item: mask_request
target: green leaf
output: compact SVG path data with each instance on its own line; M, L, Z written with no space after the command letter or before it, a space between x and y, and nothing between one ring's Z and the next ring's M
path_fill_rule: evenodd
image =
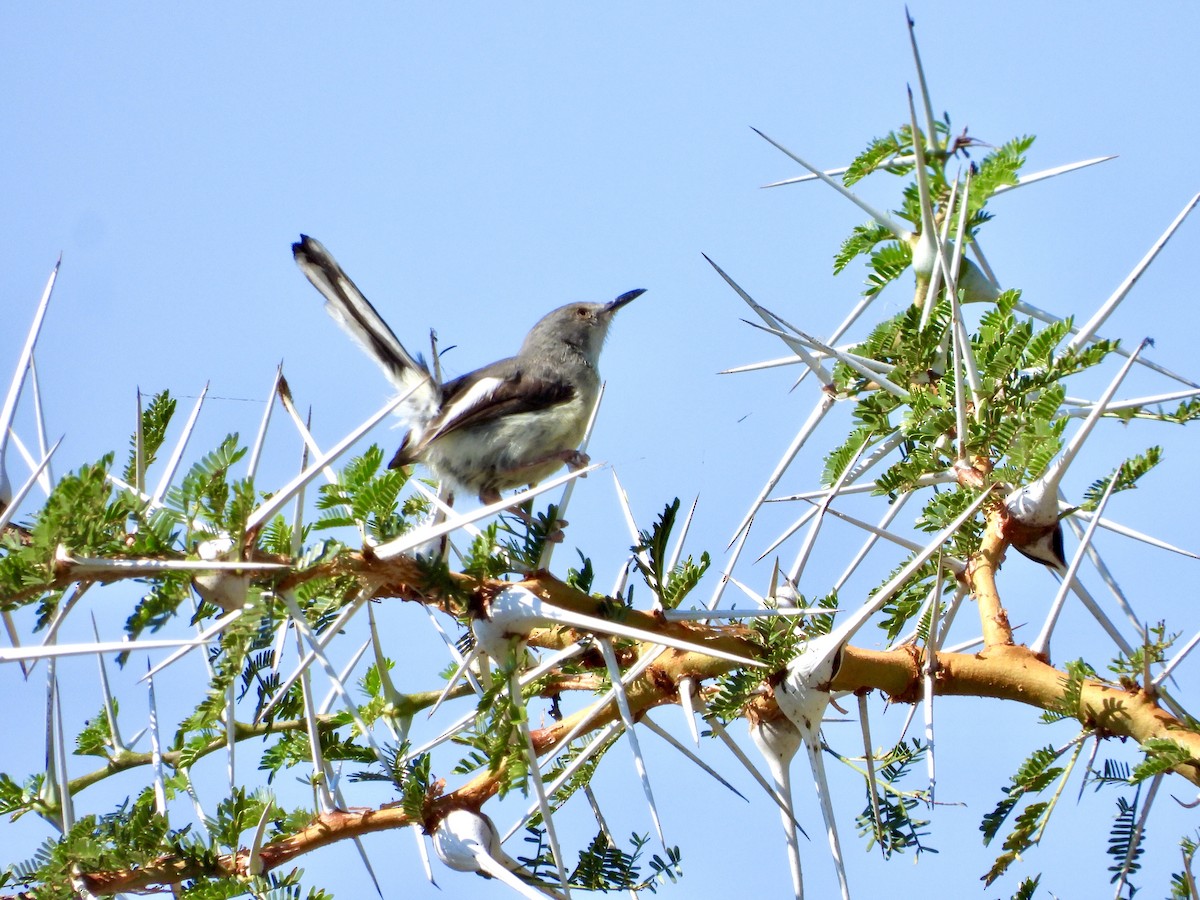
M163 391L153 397L144 407L142 413L142 441L143 473L148 470L156 459L158 451L164 442L167 429L176 408L176 401L170 396L169 391ZM123 480L130 485L137 486L137 438L136 434L130 437L130 455L123 473Z
M1130 783L1138 783L1156 775L1162 774L1177 766L1195 762L1187 748L1168 738L1149 738L1139 746L1144 755L1143 761L1135 767L1129 779Z

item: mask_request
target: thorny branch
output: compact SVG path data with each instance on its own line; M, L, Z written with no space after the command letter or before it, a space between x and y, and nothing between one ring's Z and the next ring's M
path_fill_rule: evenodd
M1068 675L1038 658L1025 647L1014 645L995 583L995 572L1007 549L994 517L990 516L979 553L972 563L969 576L987 637L985 649L975 654L938 652L935 694L1018 701L1044 710L1060 709ZM372 809L338 810L315 816L306 828L262 848L258 862L266 872L329 844L376 831L419 825L429 831L452 808L478 809L506 783L503 765L499 771L480 775L451 792L429 798L419 821L393 805ZM1200 786L1200 733L1160 708L1153 695L1137 685L1125 686L1090 680L1083 683L1079 715L1082 725L1102 736L1129 738L1141 743L1153 738L1168 738L1190 751L1192 759L1174 769L1179 775ZM906 644L883 652L847 646L829 689L850 692L880 690L894 702L916 702L923 697L924 650ZM375 587L374 597L427 603L461 612L459 598L429 591L421 566L405 557L385 562L354 553L328 565L290 575L282 587L333 574L353 574ZM98 895L145 890L198 877L245 875L251 867L247 850L219 857L202 871L199 864L168 857L141 868L84 874L87 889ZM733 669L735 664L694 652L667 650L627 690L635 717L654 707L679 702L677 684L682 678L712 679ZM629 624L740 654L762 655L751 632L743 626L669 623L650 611L622 610ZM595 616L613 601L584 594L546 572L537 572L520 584L549 603ZM532 734L538 755L554 752L579 718L590 713L585 709ZM507 582L478 581L452 574L454 587L469 596L482 597L511 585ZM575 637L568 629L535 630L528 642L534 646L559 649ZM592 718L588 729L597 730L618 717L613 703ZM595 686L585 679L560 682L561 689ZM238 739L258 733L255 729L238 729ZM278 722L273 728L291 727L291 723ZM648 652L643 644L635 652Z

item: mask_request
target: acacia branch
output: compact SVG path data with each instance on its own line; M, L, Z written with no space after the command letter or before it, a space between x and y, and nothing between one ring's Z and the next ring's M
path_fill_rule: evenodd
M1003 507L998 505L988 511L985 518L985 526L979 550L971 559L967 574L972 593L977 603L985 646L989 648L1014 645L1013 635L1006 611L1002 604L996 585L996 573L1003 562L1009 544L1003 534L1002 525Z
M935 694L1016 701L1044 710L1060 711L1066 701L1067 674L1042 661L1025 647L997 644L977 654L938 653ZM315 817L308 827L264 847L260 854L261 869L266 872L328 845L376 831L419 825L430 831L450 809L464 807L478 810L508 779L504 764L496 773L484 773L450 793L429 800L419 821L395 806L363 810L337 810ZM1101 736L1131 738L1141 744L1152 738L1167 738L1187 750L1193 759L1174 767L1177 774L1200 786L1200 734L1159 707L1153 695L1135 686L1128 687L1089 680L1083 682L1078 715L1081 723ZM880 690L895 702L916 702L923 697L924 652L910 644L883 652L847 646L830 688L839 691ZM141 890L199 877L244 875L250 862L246 851L223 856L208 865L168 857L138 869L87 874L87 887L98 895ZM734 669L734 664L695 652L668 650L628 687L630 705L636 718L655 706L678 702L677 683L685 675L705 680ZM523 585L549 600L587 612L604 602L578 591L542 572ZM734 652L755 652L752 643L734 626L686 626L689 640L703 638ZM593 714L589 707L532 734L538 756L554 752L581 717ZM666 623L651 613L630 610L629 618L640 626L678 633L680 625ZM592 715L589 730L597 730L618 718L614 702ZM567 639L559 630L531 635L531 639L551 646ZM649 652L649 645L640 645L637 653Z

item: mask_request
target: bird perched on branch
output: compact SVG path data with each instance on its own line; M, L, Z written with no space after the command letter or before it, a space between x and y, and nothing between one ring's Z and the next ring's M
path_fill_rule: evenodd
M600 390L599 356L615 312L645 292L632 290L607 303L571 303L549 313L534 325L517 354L441 384L420 357L411 356L360 290L319 242L305 235L291 248L299 268L325 298L327 311L381 367L391 382L409 397L397 410L410 430L388 466L392 468L423 462L443 479L478 496L484 504L498 501L501 491L542 481L564 464L574 471L587 465L588 457L578 449Z

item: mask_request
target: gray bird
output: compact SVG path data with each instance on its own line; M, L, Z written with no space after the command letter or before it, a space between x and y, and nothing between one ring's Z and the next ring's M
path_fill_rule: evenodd
M327 311L381 367L391 382L402 392L412 392L397 410L410 430L388 466L392 468L423 462L441 478L475 495L485 504L499 500L501 491L542 481L564 464L573 471L588 465L588 457L578 449L600 389L598 359L615 312L645 292L632 290L607 303L571 303L549 313L534 325L516 354L440 385L421 357L413 357L321 243L305 235L292 248L298 267L325 298Z

